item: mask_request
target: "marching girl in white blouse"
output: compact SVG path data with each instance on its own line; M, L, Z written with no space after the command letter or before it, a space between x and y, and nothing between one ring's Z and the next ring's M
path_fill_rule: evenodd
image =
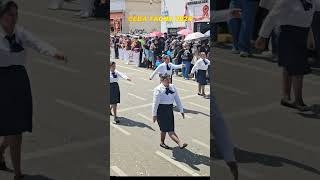
M14 172L14 179L19 180L23 178L23 175L21 171L21 154L22 134L25 132L32 132L32 119L33 113L31 88L28 75L26 69L25 69L27 53L25 47L30 47L42 54L54 57L60 60L66 60L65 56L61 54L54 48L38 39L31 33L20 26L16 25L18 16L18 7L16 3L12 1L0 1L0 86L1 84L0 93L0 136L5 137L0 146L0 170L5 170L7 169L3 154L4 154L6 148L10 147L12 161Z
M173 107L173 103L176 102L178 108L184 119L184 112L183 107L178 94L177 90L173 84L170 84L170 76L166 74L164 74L160 76L161 82L161 84L157 86L154 90L153 99L152 111L153 117L153 121L155 122L157 121L160 128L161 134L161 141L160 145L161 147L167 149L171 149L165 143L166 133L168 133L171 139L178 144L181 149L185 148L187 145L186 143L182 143L178 137L175 132Z
M190 74L191 78L195 72L197 72L197 76L198 88L198 95L205 97L206 97L205 90L205 85L207 85L207 81L206 76L207 71L210 64L210 62L206 57L206 56L205 52L200 52L200 59L196 62L191 71L191 76Z
M150 80L152 80L156 74L159 74L159 76L166 74L170 76L171 83L170 81L171 84L172 82L172 76L173 70L177 69L181 69L185 66L184 64L178 65L176 65L170 62L170 56L166 55L164 57L164 62L157 67L150 76L149 79Z
M129 81L131 81L131 79L129 78L124 74L116 70L116 64L115 62L111 62L110 65L110 113L113 108L114 123L119 123L120 121L118 120L117 113L117 104L120 103L120 91L118 83L120 77ZM112 115L111 112L110 115Z

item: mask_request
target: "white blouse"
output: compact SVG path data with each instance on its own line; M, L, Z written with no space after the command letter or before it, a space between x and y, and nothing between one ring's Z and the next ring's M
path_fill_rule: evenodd
M24 50L23 50L19 52L11 52L10 49L10 45L9 41L5 38L7 34L4 30L2 26L0 24L0 67L5 67L13 65L20 65L25 66L26 64L26 57L27 53L25 49L26 47L29 47L37 51L42 54L49 56L53 56L57 54L57 50L55 48L48 44L42 41L36 37L30 32L26 30L22 27L18 25L17 24L14 30L15 37L15 40L18 44L24 48Z
M201 58L198 60L197 61L193 67L191 71L192 75L195 71L200 70L208 70L208 66L210 65L210 61L208 59L204 59L204 60ZM206 65L204 62L204 61L207 63Z
M169 69L168 71L167 68L167 64L165 63L163 63L159 65L153 72L150 76L150 79L154 79L152 78L156 75L154 74L165 74L172 75L172 70L175 69L182 69L182 63L181 65L177 65L170 63L168 63Z
M115 72L115 77L114 77L112 72L110 70L110 83L118 82L119 81L119 77L120 77L127 80L128 78L126 75L116 70L115 70L114 74Z
M167 96L166 92L166 88L161 82L161 84L157 86L154 90L153 98L152 113L153 116L157 116L157 111L160 103L161 104L173 104L174 102L175 101L180 112L182 113L184 112L182 104L179 96L177 90L173 84L171 84L170 83L169 88L173 93L171 94L170 92Z

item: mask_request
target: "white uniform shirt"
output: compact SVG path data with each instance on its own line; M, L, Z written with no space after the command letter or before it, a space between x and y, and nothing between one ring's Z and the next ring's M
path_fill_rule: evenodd
M154 74L167 74L171 76L172 74L172 70L175 69L181 69L182 67L182 65L175 65L171 63L168 63L169 69L171 70L167 70L167 64L165 63L163 63L159 65L153 72L150 76L150 79L154 79L152 78L156 75Z
M25 49L19 52L10 52L10 44L6 38L4 37L8 34L4 31L1 25L0 26L0 67L5 67L13 65L21 65L25 66L26 64L26 47L29 47L37 51L42 54L49 56L53 56L58 52L55 48L48 44L40 40L33 35L33 34L26 30L22 27L17 25L15 28L14 32L15 36L16 36L15 41L19 44Z
M161 104L173 104L174 102L175 101L180 112L182 113L184 112L182 104L179 96L177 90L173 84L171 84L170 83L169 88L173 93L171 94L170 92L167 96L166 92L166 88L161 82L161 84L157 86L154 90L153 99L152 112L153 116L157 116L157 111L160 103Z
M204 59L204 60L201 58L198 60L197 61L193 67L191 71L192 75L195 71L200 70L208 70L208 66L210 65L210 61L208 59ZM204 63L206 62L207 64Z
M320 0L306 0L306 1L311 3L312 4L312 8L308 10L305 10L300 0L277 0L272 8L272 9L264 21L259 34L261 37L268 38L275 27L283 25L289 25L301 27L310 27L312 22L314 13L317 7L316 6L316 1L320 1Z
M114 77L112 72L110 70L110 83L117 82L119 81L119 77L120 77L127 80L128 78L126 75L116 70L115 69L115 73L114 71L116 77Z

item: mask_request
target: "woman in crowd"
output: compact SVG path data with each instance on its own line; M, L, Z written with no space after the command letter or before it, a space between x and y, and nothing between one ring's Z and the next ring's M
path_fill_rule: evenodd
M187 43L186 43L182 46L184 46L182 52L181 56L182 62L185 66L182 71L183 71L183 76L185 80L189 80L189 76L191 63L193 56L192 51L191 53L190 45Z
M21 153L22 137L24 132L32 132L32 124L33 110L31 89L28 75L25 66L26 64L27 52L26 48L29 47L45 55L54 57L59 60L66 60L65 56L52 47L48 44L35 37L34 35L17 24L18 14L18 5L13 1L0 1L0 35L1 39L0 44L0 81L1 85L0 92L0 113L1 117L0 132L0 136L4 138L0 145L0 169L5 170L7 169L4 157L5 150L10 146L10 152L15 180L21 180L24 176L21 170Z

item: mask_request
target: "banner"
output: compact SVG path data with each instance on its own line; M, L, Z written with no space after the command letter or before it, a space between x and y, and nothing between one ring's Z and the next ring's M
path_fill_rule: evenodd
M195 0L197 1L193 1L187 2L187 4L188 8L187 8L189 12L188 11L189 16L193 16L194 17L197 19L210 19L210 4L208 0Z

